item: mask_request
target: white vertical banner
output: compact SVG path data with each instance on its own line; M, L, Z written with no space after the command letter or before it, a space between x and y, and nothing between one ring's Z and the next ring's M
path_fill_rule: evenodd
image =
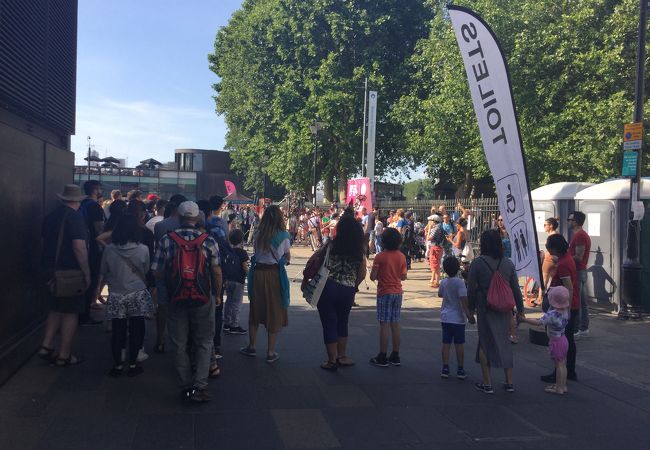
M376 122L377 108L377 91L369 91L368 110L368 129L367 152L366 158L367 162L366 169L366 176L370 179L371 188L374 192L375 152Z
M540 283L541 275L536 238L536 231L521 140L507 66L500 47L495 35L486 23L472 11L466 8L455 6L448 6L450 17L462 56L466 72L486 158L495 183L501 214L510 237L512 248L512 260L519 276L533 277Z

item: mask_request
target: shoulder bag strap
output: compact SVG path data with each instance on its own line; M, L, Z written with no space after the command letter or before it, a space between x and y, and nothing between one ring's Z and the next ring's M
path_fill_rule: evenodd
M54 264L54 265L55 270L57 266L63 239L63 234L65 227L65 225L67 218L71 213L70 209L66 207L68 210L64 213L60 227L58 236L57 241L57 245Z

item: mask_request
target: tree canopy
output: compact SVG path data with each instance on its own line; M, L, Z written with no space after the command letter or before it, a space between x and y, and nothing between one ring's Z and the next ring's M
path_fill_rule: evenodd
M319 147L318 172L325 185L326 197L331 199L334 179L344 186L348 177L360 171L363 115L363 85L365 76L369 81L369 89L378 91L377 160L376 166L378 174L400 170L414 161L404 153L402 125L388 114L404 91L409 80L403 63L412 53L417 41L426 36L431 12L421 0L316 0L307 2L300 0L245 0L242 7L217 34L214 53L209 56L210 67L221 79L214 85L217 112L224 115L228 127L227 148L231 151L235 168L246 173L248 188L259 189L264 171L275 182L290 188L307 190L311 183L314 145L308 125L317 117L328 125L318 136Z
M550 182L576 180L597 182L621 173L623 123L630 122L633 111L638 2L633 0L463 0L453 3L470 7L485 19L500 40L509 68L531 183L533 187ZM451 25L443 10L446 2L430 2L438 11L431 23L429 36L418 43L414 53L407 63L412 72L412 89L390 113L405 127L407 151L426 163L430 174L460 183L489 175L474 114L466 77Z

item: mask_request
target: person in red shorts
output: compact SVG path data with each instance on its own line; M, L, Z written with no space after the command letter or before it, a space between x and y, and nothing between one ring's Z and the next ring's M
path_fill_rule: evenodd
M433 224L429 232L428 239L431 243L429 254L429 261L432 274L431 275L430 286L434 288L438 288L440 284L440 279L441 275L440 271L443 254L443 246L446 239L442 224L442 220L440 216L435 214L428 217L428 220L432 221Z

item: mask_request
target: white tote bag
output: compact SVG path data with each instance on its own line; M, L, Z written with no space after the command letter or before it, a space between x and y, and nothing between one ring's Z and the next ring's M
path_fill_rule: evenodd
M329 274L329 270L327 267L329 256L331 246L328 245L324 259L322 264L314 278L309 281L303 291L303 296L306 300L313 308L317 307L319 300L328 278Z

